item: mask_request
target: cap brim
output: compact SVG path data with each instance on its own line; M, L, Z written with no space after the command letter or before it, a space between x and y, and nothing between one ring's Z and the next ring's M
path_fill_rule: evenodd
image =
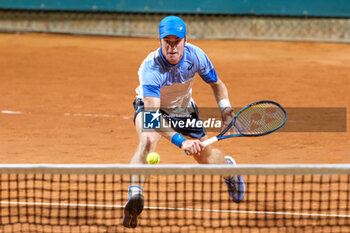
M181 39L182 39L186 36L182 33L174 32L168 32L170 31L167 32L160 35L160 39L162 39L167 36L172 35L173 35Z

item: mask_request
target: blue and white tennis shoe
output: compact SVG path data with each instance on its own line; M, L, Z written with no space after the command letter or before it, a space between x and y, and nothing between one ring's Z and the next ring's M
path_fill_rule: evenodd
M244 196L245 192L245 185L242 176L236 175L238 176L233 176L229 179L224 179L227 186L228 191L231 198L234 202L239 203L241 202ZM236 165L236 163L234 159L230 156L225 156L225 158L228 164L232 165Z
M130 197L124 208L124 212L123 225L128 228L136 228L137 226L137 221L138 217L141 213L143 211L144 205L144 197L141 192Z

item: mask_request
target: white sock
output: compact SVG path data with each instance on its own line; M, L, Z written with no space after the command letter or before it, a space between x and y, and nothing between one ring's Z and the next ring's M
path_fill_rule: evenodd
M129 189L129 197L133 196L134 195L139 194L141 193L142 195L142 188L141 188L138 186L130 186Z

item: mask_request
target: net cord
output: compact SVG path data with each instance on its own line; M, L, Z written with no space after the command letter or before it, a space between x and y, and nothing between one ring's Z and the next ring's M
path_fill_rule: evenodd
M214 165L185 164L153 165L111 164L0 164L0 173L5 174L123 174L128 175L132 174L139 175L192 175L196 174L203 175L228 175L232 174L249 175L306 175L341 174L350 174L350 164L265 164L244 164L235 166L218 164Z

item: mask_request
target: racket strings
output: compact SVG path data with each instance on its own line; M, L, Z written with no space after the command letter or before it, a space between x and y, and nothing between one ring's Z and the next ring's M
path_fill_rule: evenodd
M237 116L234 127L242 134L245 135L255 135L264 134L275 130L284 124L286 117L286 113L278 106L272 103L258 103L260 104L253 105L245 109Z

